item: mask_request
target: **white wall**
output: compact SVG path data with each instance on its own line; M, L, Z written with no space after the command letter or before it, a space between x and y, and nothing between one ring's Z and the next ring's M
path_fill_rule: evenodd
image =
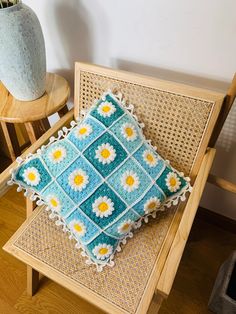
M41 21L46 43L48 70L62 74L73 84L73 68L75 60L86 61L152 75L173 80L186 82L201 86L225 91L236 69L236 15L236 0L171 0L93 0L46 0L36 1L24 0L24 2L33 8ZM219 149L214 166L213 172L225 178L236 182L236 107L234 107L228 119L217 145ZM209 185L203 197L202 205L217 212L236 219L236 197Z

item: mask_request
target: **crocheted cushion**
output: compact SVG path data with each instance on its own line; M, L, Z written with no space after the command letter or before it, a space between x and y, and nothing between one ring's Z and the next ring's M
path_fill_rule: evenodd
M142 221L148 222L148 216L155 216L157 211L185 199L185 193L191 189L188 178L171 167L155 150L150 141L146 140L142 132L143 125L139 123L133 113L133 107L125 105L121 98L108 92L97 102L91 108L82 121L76 123L72 121L72 128L60 130L58 139L52 138L47 146L42 146L36 154L32 154L24 160L19 160L20 166L13 172L11 184L15 181L19 186L17 190L26 189L26 194L33 191L32 200L39 198L38 204L47 204L47 210L51 210L50 218L57 218L56 225L63 225L64 231L68 231L71 237L77 240L77 247L82 248L82 255L87 256L87 264L96 264L98 270L102 270L104 265L114 265L113 259L115 251L120 251L121 242L125 243L127 237L132 237L132 229L141 226Z

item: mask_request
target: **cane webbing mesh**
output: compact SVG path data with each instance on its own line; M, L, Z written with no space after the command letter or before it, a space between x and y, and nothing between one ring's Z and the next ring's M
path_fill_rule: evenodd
M48 218L48 213L42 208L36 216L27 226L13 245L30 255L62 273L73 280L90 289L110 302L130 313L135 313L149 278L161 246L174 214L176 207L172 207L169 211L158 213L158 218L150 220L149 224L146 224L136 231L134 237L128 241L123 248L121 253L117 253L116 258L116 265L112 268L107 267L99 274L94 267L86 266L84 258L80 254L79 250L75 248L75 244L74 240L69 240L67 236L54 224L56 223Z
M127 101L135 106L135 111L140 121L145 122L145 127L144 132L147 139L152 139L153 144L157 146L158 152L166 159L170 160L173 166L187 175L189 175L191 171L200 146L211 111L214 103L196 98L181 95L148 87L92 73L85 71L80 71L80 84L79 109L86 109L108 89L116 90L122 93Z

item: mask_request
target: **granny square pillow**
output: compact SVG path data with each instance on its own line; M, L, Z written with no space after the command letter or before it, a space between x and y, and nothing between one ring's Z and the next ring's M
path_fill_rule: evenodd
M72 123L71 129L64 128L58 132L58 138L51 138L48 146L43 146L34 154L29 155L25 160L17 159L20 164L13 172L12 179L9 184L18 183L18 190L26 189L25 195L31 194L32 201L38 199L38 204L46 204L51 213L49 217L56 220L56 225L62 225L64 230L70 234L70 238L74 238L77 242L76 247L81 248L82 255L87 257L86 264L95 264L100 272L105 265L114 266L114 253L121 250L121 243L125 243L127 237L132 237L132 229L140 227L143 220L148 223L148 216L152 215L155 219L156 212L185 199L185 194L191 190L189 179L170 166L169 162L163 159L156 151L149 141L145 139L142 130L143 125L139 123L133 112L133 105L126 106L120 95L116 96L108 92L94 104L81 121Z

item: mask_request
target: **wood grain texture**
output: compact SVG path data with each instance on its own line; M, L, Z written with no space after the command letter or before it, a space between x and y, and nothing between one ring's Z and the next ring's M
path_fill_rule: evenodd
M1 125L4 136L9 152L9 154L13 162L15 160L17 156L19 156L21 152L17 137L16 131L14 125L12 124L7 123L3 121L1 121Z
M224 99L223 106L222 106L219 118L216 124L212 135L210 140L209 145L210 147L214 147L221 131L223 127L225 121L232 107L236 97L236 72L235 74L232 81L230 86Z
M65 105L69 97L70 93L68 82L62 77L56 74L48 73L46 81L46 91L44 95L40 98L36 100L32 101L21 101L17 100L10 95L6 89L0 81L0 120L11 123L22 123L36 121L45 118L58 111L62 109Z
M193 188L193 190L189 198L180 222L178 225L178 228L171 246L159 279L157 285L157 291L163 295L168 296L170 292L180 261L182 255L184 250L185 245L187 241L193 222L201 197L212 165L216 151L213 149L208 149L208 150L204 157L202 164L195 182Z

